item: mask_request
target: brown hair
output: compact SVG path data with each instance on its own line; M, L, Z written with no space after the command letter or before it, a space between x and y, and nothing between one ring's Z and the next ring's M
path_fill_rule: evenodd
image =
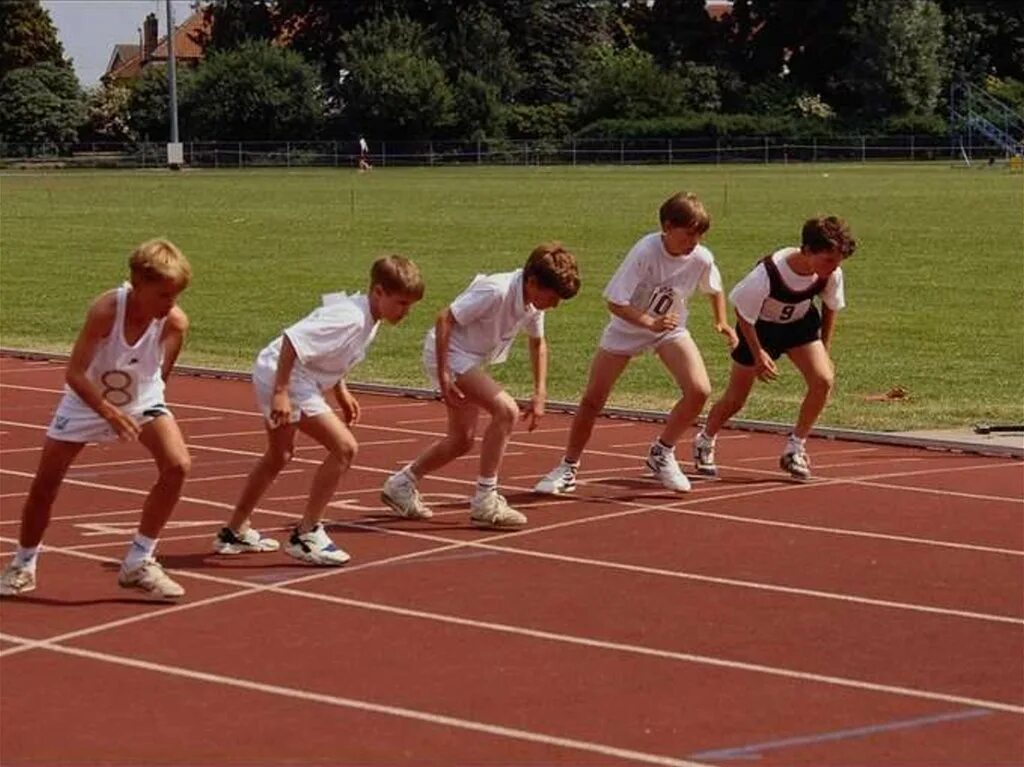
M421 300L425 291L424 283L418 266L411 260L399 255L390 255L379 258L373 263L370 273L370 288L379 284L386 293L398 293L410 298Z
M164 239L153 239L140 244L130 255L128 263L132 278L147 282L167 280L173 280L183 288L187 287L191 280L192 274L191 266L186 258L174 244Z
M846 221L834 216L823 217L819 216L808 220L804 224L802 230L802 248L813 253L835 250L841 254L843 259L852 256L856 248L856 241L853 237Z
M524 280L532 276L541 287L554 291L562 299L570 299L578 293L581 284L576 257L557 242L539 244L531 253L524 268Z
M702 235L710 229L711 219L703 204L694 193L679 192L666 200L659 209L659 217L662 227L669 225L695 231Z

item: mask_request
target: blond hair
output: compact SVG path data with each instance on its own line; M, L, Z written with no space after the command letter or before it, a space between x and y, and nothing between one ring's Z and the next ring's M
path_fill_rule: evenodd
M192 272L189 261L173 243L164 239L153 239L140 244L129 257L129 268L133 280L150 281L173 280L183 288L187 287L191 280Z
M558 242L540 244L531 253L524 268L524 279L532 276L541 287L554 291L563 300L573 298L578 292L581 284L576 257Z
M397 293L409 298L419 300L423 297L425 290L424 282L419 268L411 259L398 255L390 255L377 259L372 265L370 275L370 286L380 285L385 292L390 294Z
M710 215L695 193L679 192L666 200L659 209L659 217L662 227L669 225L697 232L702 235L709 230L711 222Z

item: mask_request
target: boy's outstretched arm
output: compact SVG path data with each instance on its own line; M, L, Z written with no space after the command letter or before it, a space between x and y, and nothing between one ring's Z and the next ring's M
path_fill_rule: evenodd
M189 321L183 310L175 306L168 315L164 325L162 341L163 356L161 366L161 374L164 381L168 380L177 359L183 347L189 327Z
M442 399L448 404L454 407L458 406L465 397L452 379L448 367L448 354L452 327L457 323L449 307L447 307L439 313L435 325L435 350L437 370L437 378Z
M97 299L89 309L85 322L76 340L70 356L65 379L68 385L85 403L111 425L120 440L135 440L142 430L134 420L104 398L96 384L87 377L87 371L95 355L97 346L113 329L116 313L117 300L115 292L110 292Z
M822 308L821 339L826 351L830 351L830 345L834 334L837 312L831 309L823 303Z
M282 337L282 343L275 378L273 396L272 394L270 419L272 427L284 425L290 423L291 409L291 403L289 393L289 384L292 371L297 358L296 351L286 333Z
M545 337L529 337L529 346L534 385L534 389L531 399L529 409L522 412L522 418L527 421L528 431L534 431L545 412L546 394L546 384L548 365L548 349Z
M727 317L727 312L725 295L720 291L709 294L708 297L713 311L714 327L715 331L724 336L728 345L730 350L734 349L738 343L738 338L734 330L728 322Z
M761 345L754 325L746 320L737 312L738 325L751 351L756 369L758 378L765 381L777 379L778 372L774 361Z

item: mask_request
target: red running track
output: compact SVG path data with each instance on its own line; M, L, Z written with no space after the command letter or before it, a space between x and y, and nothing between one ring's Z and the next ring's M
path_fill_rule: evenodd
M574 497L534 497L528 488L560 458L570 419L550 415L537 433L516 432L505 462L501 485L531 521L520 533L485 532L469 526L466 499L475 478L475 458L460 460L424 485L435 519L414 522L387 516L377 494L384 478L444 431L444 409L436 402L364 394L359 457L332 504L330 529L354 560L344 569L305 568L281 553L214 558L209 546L263 445L262 427L244 382L176 377L172 404L193 455L194 469L157 555L189 591L180 605L157 605L117 588L115 574L154 472L143 449L129 445L94 446L82 453L56 503L35 593L0 605L0 761L4 764L499 764L1018 765L1024 763L1024 470L1022 461L837 441L811 441L817 480L798 484L776 470L779 437L730 431L719 442L720 480L696 482L690 495L669 495L642 472L642 456L657 427L619 420L599 422ZM16 542L18 515L62 381L62 364L0 357L0 552L7 559ZM255 523L280 537L299 514L321 449L302 442L296 459L263 500Z

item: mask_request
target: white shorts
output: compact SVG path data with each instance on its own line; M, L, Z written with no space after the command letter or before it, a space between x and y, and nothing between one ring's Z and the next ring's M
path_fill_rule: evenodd
M599 348L611 353L633 357L655 349L667 342L686 337L690 333L685 327L677 328L662 334L655 334L643 328L630 326L628 329L611 323L605 327L599 342Z
M448 362L448 369L454 378L475 368L484 366L488 363L486 357L465 354L449 349ZM428 342L424 343L422 358L422 362L425 374L430 381L434 389L439 389L439 382L437 376L436 352L432 338L428 338Z
M47 429L46 436L52 439L65 442L80 443L107 442L118 440L118 435L108 422L95 413L70 412L66 409L62 409L63 400ZM173 415L165 404L157 404L139 414L128 413L141 428L158 417L166 415Z
M293 377L289 384L288 392L292 407L289 422L294 423L298 422L302 416L311 417L332 411L320 389L310 382ZM264 380L255 370L252 378L257 404L268 424L270 423L271 407L274 389L274 380Z

